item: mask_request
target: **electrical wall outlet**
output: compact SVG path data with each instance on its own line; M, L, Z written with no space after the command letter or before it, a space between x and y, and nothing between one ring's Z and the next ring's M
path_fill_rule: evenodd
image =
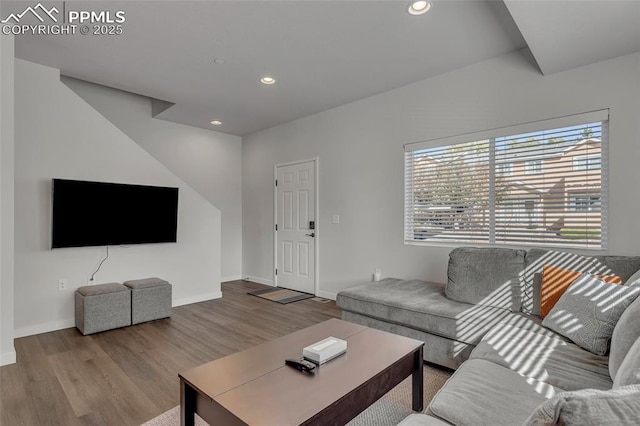
M93 280L91 276L89 276L87 282L88 286L95 285L96 281L94 278Z
M68 289L68 280L66 279L59 279L58 282L58 291L64 291Z

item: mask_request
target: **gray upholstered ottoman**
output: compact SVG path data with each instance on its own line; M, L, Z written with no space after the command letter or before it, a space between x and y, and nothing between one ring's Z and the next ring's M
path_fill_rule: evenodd
M131 324L131 293L129 289L121 284L117 283L109 283L92 286L86 286L78 288L75 294L75 320L76 326L84 336L86 335L108 330L127 326Z
M144 279L127 281L123 284L131 289L132 301L131 308L131 324L137 324L158 319L170 317L172 304L172 287L168 282L159 278L148 278Z

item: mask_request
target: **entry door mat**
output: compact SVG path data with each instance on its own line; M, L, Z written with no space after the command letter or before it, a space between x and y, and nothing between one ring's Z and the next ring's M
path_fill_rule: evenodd
M282 304L286 304L302 300L308 299L314 297L314 295L309 294L287 289L281 288L276 287L249 292L247 294L255 296Z

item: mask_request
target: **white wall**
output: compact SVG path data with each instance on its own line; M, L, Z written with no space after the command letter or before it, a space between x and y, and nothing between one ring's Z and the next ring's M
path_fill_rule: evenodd
M15 291L14 313L16 337L74 325L73 289L84 285L104 254L106 249L97 247L50 250L51 178L63 178L180 187L178 242L173 244L134 245L129 248L114 247L109 258L96 276L98 282L122 281L157 275L172 282L174 305L220 297L220 211L187 185L60 81L58 70L17 59L15 65ZM67 291L57 291L58 278L68 278L71 288ZM91 206L87 205L87 215L91 215Z
M0 40L0 366L15 362L16 355L13 343L14 309L13 303L14 293L14 213L13 209L14 201L14 42L14 36L1 35Z
M66 84L106 118L198 192L221 211L222 219L222 281L240 279L242 274L242 211L241 184L242 172L241 145L242 141L240 137L152 118L151 109L151 100L148 98L71 78L62 77L62 81Z
M445 283L449 246L418 247L403 245L403 143L462 134L606 108L610 108L610 254L640 254L640 222L637 217L640 200L640 145L640 53L543 77L528 59L528 51L521 51L499 57L247 136L243 140L243 274L270 280L273 273L273 164L319 156L320 160L319 178L320 200L319 234L320 238L320 294L327 296L369 279L374 268L381 268L384 276L420 278ZM331 224L332 214L341 215L341 224Z

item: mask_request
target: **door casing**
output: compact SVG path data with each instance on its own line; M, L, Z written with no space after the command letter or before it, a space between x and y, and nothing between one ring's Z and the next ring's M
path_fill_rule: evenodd
M274 165L274 173L273 182L274 194L273 192L274 200L273 233L274 249L273 266L272 270L274 286L278 287L277 276L275 272L278 265L278 244L276 226L278 215L278 209L277 188L275 184L278 174L278 168L281 167L294 165L309 162L314 162L315 183L314 187L315 197L315 237L313 238L314 250L314 259L315 264L314 273L314 295L318 295L319 291L319 247L320 231L319 208L319 157L285 163L281 163Z

